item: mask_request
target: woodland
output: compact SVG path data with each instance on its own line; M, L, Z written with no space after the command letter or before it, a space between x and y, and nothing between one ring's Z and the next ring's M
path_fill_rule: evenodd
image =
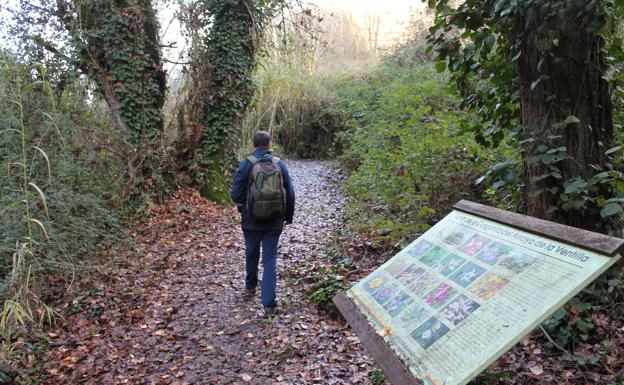
M0 384L384 384L389 382L332 304L332 297L367 275L449 213L460 198L622 238L624 174L622 142L624 135L624 0L431 0L418 3L402 36L391 44L380 44L379 16L370 15L364 29L346 12L331 11L310 3L286 0L16 0L0 4L2 40L0 56ZM624 385L624 264L620 261L479 375L470 384ZM251 152L250 137L258 130L267 130L273 138L273 151L289 165L298 198L295 219L282 236L279 253L278 287L281 315L264 319L260 308L240 301L244 270L242 233L229 190L237 163ZM163 41L162 36L174 21L181 31L176 41Z

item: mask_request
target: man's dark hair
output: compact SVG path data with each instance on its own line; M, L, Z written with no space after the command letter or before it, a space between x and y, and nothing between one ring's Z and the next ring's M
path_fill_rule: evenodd
M254 147L269 147L271 140L271 138L268 132L264 131L259 131L254 134L252 139Z

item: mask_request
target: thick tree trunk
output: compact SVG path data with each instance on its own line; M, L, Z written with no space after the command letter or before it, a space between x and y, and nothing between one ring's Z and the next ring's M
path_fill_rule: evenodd
M206 11L213 19L210 31L201 44L201 56L195 58L195 68L205 68L204 72L200 74L200 84L210 90L202 95L200 122L203 128L198 146L194 149L191 169L191 177L203 195L216 201L229 201L229 190L230 168L234 159L233 140L237 135L244 112L252 99L254 90L253 75L256 66L257 40L256 22L257 12L253 3L242 0L216 0L209 4Z
M157 18L151 0L118 0L109 2L98 0L57 0L58 15L65 23L79 54L78 65L82 71L94 80L108 105L115 123L132 148L128 157L128 182L124 192L126 196L142 200L141 195L162 195L162 191L169 187L160 183L163 179L158 170L160 159L158 155L164 128L163 108L166 92L166 73L162 66L161 53L159 43Z
M597 173L607 161L604 153L613 141L612 107L610 102L608 84L602 77L605 67L605 61L601 50L603 43L601 38L587 31L580 20L570 20L563 28L560 40L551 51L557 59L541 53L537 46L537 31L528 30L519 61L521 86L520 92L523 132L526 141L523 146L525 171L523 193L525 205L524 211L529 215L592 230L602 230L600 214L596 212L582 214L581 210L562 210L560 200L562 191L561 186L563 181L570 181L578 177L587 180ZM563 159L550 164L546 157L564 155ZM577 123L562 124L570 115L579 119ZM534 83L544 74L548 74L538 83ZM548 150L554 151L545 157L544 153L548 154Z

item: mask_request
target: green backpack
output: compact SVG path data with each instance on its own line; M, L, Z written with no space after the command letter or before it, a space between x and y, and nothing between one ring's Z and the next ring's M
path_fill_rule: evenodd
M269 158L258 159L252 155L247 158L252 164L247 192L247 206L248 212L253 219L260 221L272 221L284 216L286 204L286 193L283 184L283 180L281 170L278 164L280 159L276 157Z

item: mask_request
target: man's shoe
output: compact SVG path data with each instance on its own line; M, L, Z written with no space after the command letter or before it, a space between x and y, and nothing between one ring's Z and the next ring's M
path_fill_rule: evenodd
M243 298L246 300L250 300L254 298L256 293L255 289L251 289L245 288L243 295Z
M277 307L264 307L264 311L265 317L269 318L274 316L277 313L276 308Z

